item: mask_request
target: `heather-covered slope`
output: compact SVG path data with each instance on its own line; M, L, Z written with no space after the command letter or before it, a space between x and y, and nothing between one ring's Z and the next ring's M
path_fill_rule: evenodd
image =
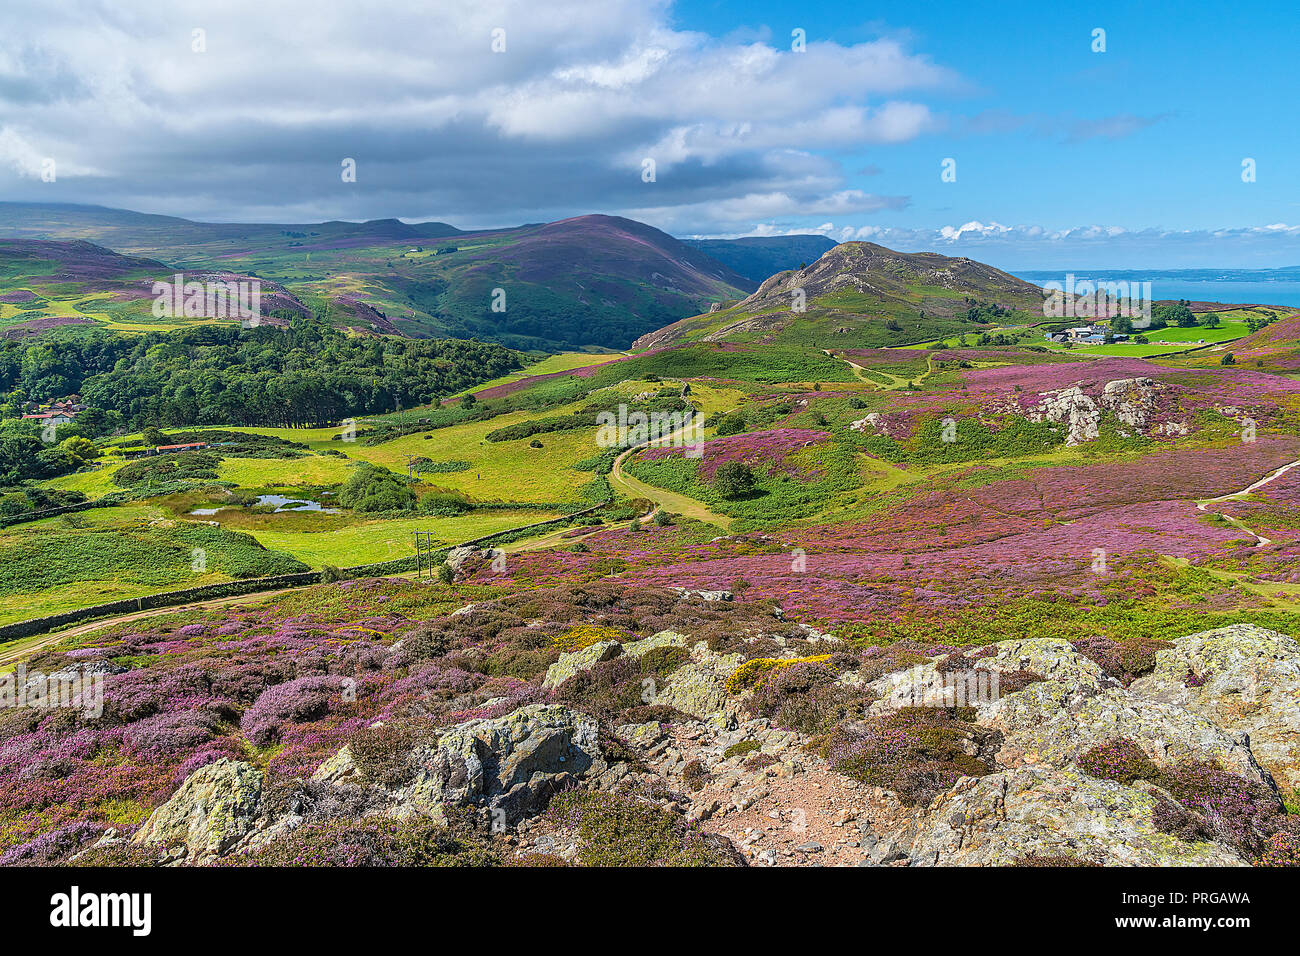
M154 316L154 282L174 283L176 270L154 259L120 254L85 240L0 239L0 337L27 338L61 326L99 324L122 332L158 331L213 321L240 322L237 303L231 302L224 317ZM305 305L276 282L260 278L260 314L267 325L284 325L295 316L311 314ZM221 283L253 282L251 275L219 267L202 271L187 271L184 282Z
M642 223L610 216L584 216L553 223L468 234L441 223L406 224L395 219L298 225L201 223L95 207L0 203L0 235L48 239L85 238L120 252L149 255L184 273L243 272L279 285L300 304L339 325L416 336L476 337L524 348L556 349L594 346L623 350L639 335L752 290L755 284L702 252Z

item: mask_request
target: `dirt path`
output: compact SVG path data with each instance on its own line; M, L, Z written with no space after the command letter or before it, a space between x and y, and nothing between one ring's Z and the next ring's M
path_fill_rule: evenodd
M0 671L5 671L43 648L114 625L197 609L205 609L234 604L250 603L270 599L296 589L283 589L275 591L259 592L179 605L156 608L103 618L55 632L20 639L0 649Z
M1300 460L1282 466L1240 491L1197 502L1197 509L1201 511L1208 511L1208 506L1215 503L1241 499L1261 488L1291 470L1300 466ZM1230 524L1256 538L1256 547L1262 547L1271 543L1271 539L1261 536L1239 520L1232 516L1217 511L1213 512Z
M877 390L894 391L905 389L910 383L911 379L876 369L869 369L854 362L843 355L836 354L831 349L824 349L825 354L843 361L852 368L855 376L862 382L871 386ZM868 373L885 377L889 379L889 385L882 384L869 377ZM929 362L931 358L927 357L928 371L922 375L922 379L930 373Z
M649 441L625 450L616 458L608 478L610 485L630 497L651 500L659 508L729 530L733 520L713 511L696 499L650 485L624 472L623 465L635 453L650 446ZM665 438L657 441L658 445L668 444L683 433L688 426L684 426Z

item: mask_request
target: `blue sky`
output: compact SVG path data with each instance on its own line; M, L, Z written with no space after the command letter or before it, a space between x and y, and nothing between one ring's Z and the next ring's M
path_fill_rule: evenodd
M811 41L857 42L882 35L906 36L911 48L961 75L961 84L925 100L948 119L943 129L908 142L836 152L852 187L910 197L908 207L873 215L871 225L923 230L972 221L1038 225L1054 231L1096 225L1162 231L1239 229L1300 222L1300 131L1293 119L1300 89L1294 65L1300 7L1267 2L1203 5L1180 3L1101 3L1079 8L1039 3L976 4L955 2L794 5L766 0L737 4L715 0L688 0L674 9L679 26L721 35L741 24L766 33L775 44L801 26ZM1179 264L1174 242L1158 257L1177 264L1249 266L1253 260L1194 259ZM945 156L957 159L957 182L941 183L938 166ZM1300 241L1282 247L1280 262L1300 263ZM1241 162L1256 159L1256 182L1243 183ZM1092 51L1094 28L1105 29L1106 52Z
M208 220L294 222L395 217L485 228L599 212L630 216L684 237L811 233L973 257L1012 269L1300 266L1300 208L1293 49L1300 13L1274 4L1092 4L1085 10L1024 3L798 4L768 0L388 0L381 15L325 0L147 2L9 0L0 10L0 199L88 202ZM340 163L355 160L356 181L341 181ZM1255 160L1256 182L1241 181L1246 158ZM944 159L955 161L955 182L940 179ZM806 31L805 51L790 48L795 28ZM1091 51L1097 28L1105 30L1106 52Z

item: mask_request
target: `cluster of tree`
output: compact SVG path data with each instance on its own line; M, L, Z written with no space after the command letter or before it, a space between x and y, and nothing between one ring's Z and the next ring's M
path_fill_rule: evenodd
M74 433L61 438L62 430L55 435L53 441L47 440L47 432L30 421L11 419L0 423L0 487L15 486L24 482L48 479L77 470L99 454L98 450L92 441Z
M1261 313L1253 313L1247 316L1245 321L1247 326L1248 332L1253 333L1257 332L1278 319L1278 314L1274 312L1263 312Z
M994 303L988 303L967 298L965 301L969 304L967 310L957 316L969 322L985 324L1003 321L1012 315L1012 310L1000 306Z
M444 489L431 489L418 497L409 480L387 469L367 464L354 469L338 492L336 500L344 506L363 513L420 512L435 515L459 514L471 509L469 501L461 494Z
M10 519L28 513L83 503L87 500L86 495L78 491L46 489L33 486L21 490L17 490L0 494L0 518Z
M113 483L123 488L136 489L142 485L147 487L155 483L183 480L215 480L221 459L219 455L204 450L174 454L152 456L129 462L117 470L112 477Z
M1156 329L1170 326L1187 328L1194 327L1198 324L1195 315L1191 310L1189 301L1181 299L1176 303L1159 303L1153 306L1150 327Z
M267 326L245 330L230 326L208 326L129 338L102 332L44 340L36 344L6 343L0 347L0 390L11 413L24 402L80 393L84 402L107 417L115 411L127 427L223 424L290 426L320 425L363 414L378 414L432 401L521 367L518 354L501 346L474 341L351 337L314 318L297 318L288 329Z

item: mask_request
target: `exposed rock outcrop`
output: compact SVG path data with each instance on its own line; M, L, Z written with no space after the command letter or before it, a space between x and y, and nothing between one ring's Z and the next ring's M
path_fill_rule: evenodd
M1214 843L1188 843L1157 830L1151 819L1158 800L1148 793L1067 769L1021 768L978 778L962 778L950 791L940 796L896 842L907 848L912 865L969 866L1010 865L1031 856L1067 858L1107 865L1142 866L1238 866L1246 863L1234 850Z
M1259 763L1270 772L1284 790L1300 790L1300 643L1284 634L1251 625L1234 625L1178 638L1172 648L1157 653L1155 671L1131 684L1131 694L1188 709L1230 732L1248 734L1250 747Z
M169 859L198 863L206 862L228 850L253 829L259 816L263 781L263 774L249 763L222 758L193 772L167 802L157 808L132 838L135 843L160 844Z
M599 774L610 770L600 750L598 724L590 717L556 704L529 704L503 717L471 720L447 729L432 745L414 748L406 758L412 772L409 782L389 791L384 798L385 814L399 819L418 814L437 819L444 818L444 805L486 807L495 822L509 824L542 807L553 793L590 773ZM371 784L346 746L318 770L313 778L321 783Z

